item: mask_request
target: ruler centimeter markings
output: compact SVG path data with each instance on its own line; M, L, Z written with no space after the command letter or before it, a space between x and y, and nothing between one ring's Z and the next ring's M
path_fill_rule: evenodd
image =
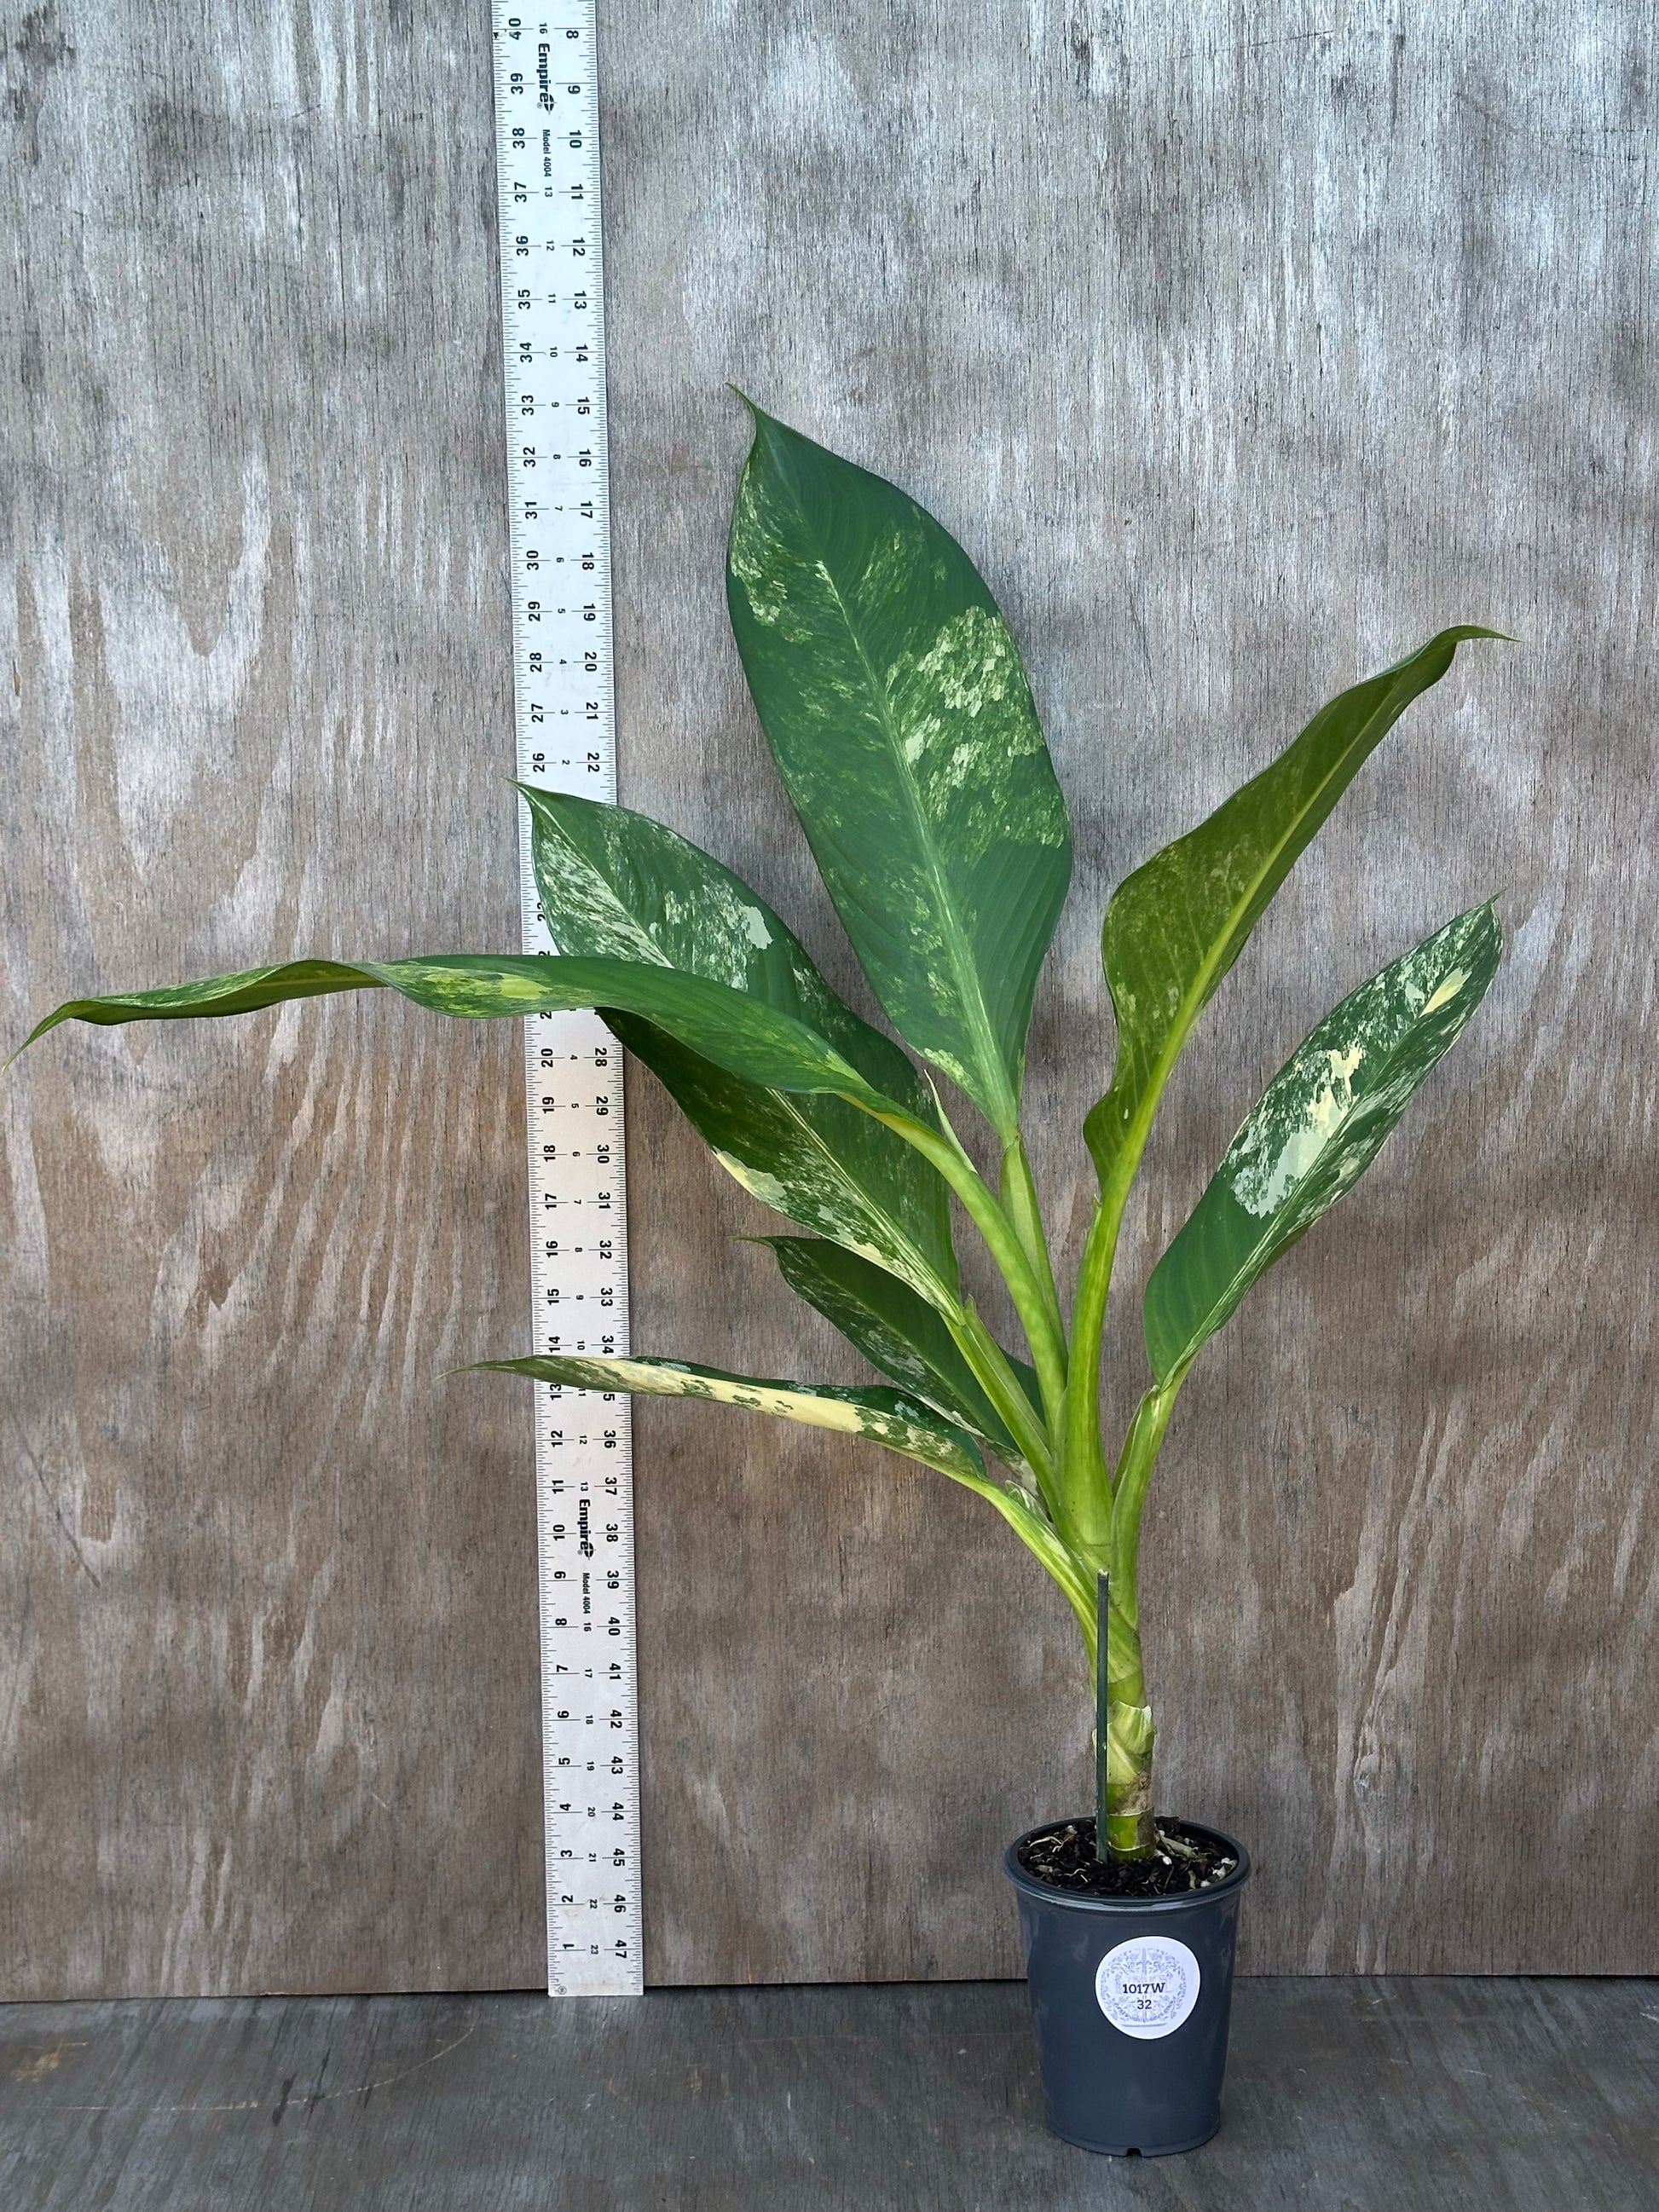
M561 0L547 15L494 0L495 98L507 421L518 775L521 781L610 801L616 792L595 0ZM548 1983L551 1995L639 1994L642 1982L630 1431L628 1399L535 1384ZM629 1332L621 1049L595 1014L556 1012L526 1024L534 1345L538 1352L626 1353ZM526 810L521 815L520 895L525 950L554 951L536 891Z

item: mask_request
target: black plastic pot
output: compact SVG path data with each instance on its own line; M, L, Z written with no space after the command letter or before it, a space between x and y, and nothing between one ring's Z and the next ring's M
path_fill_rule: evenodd
M1115 2154L1164 2154L1192 2149L1217 2132L1229 2030L1237 1916L1250 1863L1242 1848L1222 1832L1183 1823L1183 1832L1203 1836L1236 1856L1235 1869L1210 1889L1160 1899L1119 1899L1066 1893L1036 1879L1019 1863L1021 1846L1066 1823L1054 1821L1019 1838L1005 1854L1004 1869L1017 1893L1048 2125L1062 2138L1089 2150Z

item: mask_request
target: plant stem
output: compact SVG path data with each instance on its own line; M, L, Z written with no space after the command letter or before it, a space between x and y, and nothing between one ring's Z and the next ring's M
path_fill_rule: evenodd
M1054 1528L1024 1490L1009 1484L993 1495L994 1486L988 1486L985 1493L1060 1589L1073 1608L1088 1649L1094 1640L1094 1611L1086 1579Z
M1105 1857L1111 1817L1111 1799L1108 1750L1110 1699L1109 1664L1109 1574L1103 1569L1097 1576L1095 1661L1095 1712L1096 1824L1097 1858Z
M877 1112L854 1094L843 1094L898 1133L935 1167L960 1199L978 1229L1002 1275L1026 1335L1038 1375L1051 1433L1058 1435L1065 1395L1066 1358L1064 1339L1050 1313L1036 1277L1006 1213L945 1123L943 1133L905 1114Z
M1117 1649L1118 1638L1109 1632L1106 1672L1106 1730L1103 1796L1104 1827L1097 1832L1097 1855L1139 1861L1152 1856L1155 1847L1152 1787L1152 1756L1155 1731L1139 1663L1139 1638L1132 1634L1133 1660L1125 1667ZM1108 1627L1115 1628L1120 1617L1113 1607ZM1097 1835L1104 1832L1105 1851L1101 1853Z
M1042 1219L1040 1202L1022 1136L1018 1132L1003 1152L1001 1170L1001 1202L1034 1273L1055 1334L1064 1341L1064 1329L1058 1292Z
M1102 1819L1107 1850L1116 1857L1146 1857L1154 1848L1152 1759L1155 1729L1146 1685L1139 1628L1137 1574L1140 1523L1150 1480L1173 1407L1187 1370L1183 1367L1168 1382L1148 1390L1141 1400L1123 1447L1113 1486L1111 1560L1105 1661L1097 1656L1097 1713L1103 1708L1104 1746Z
M1138 1634L1113 1602L1111 1575L1103 1570L1097 1576L1094 1649L1095 1671L1096 1837L1097 1858L1145 1859L1156 1848L1152 1786L1152 1759L1154 1730L1142 1675Z
M1100 1435L1099 1379L1102 1340L1122 1201L1113 1209L1103 1200L1097 1204L1085 1242L1073 1313L1072 1340L1060 1458L1059 1488L1064 1517L1089 1565L1097 1570L1109 1563L1114 1489L1106 1468Z
M1141 1521L1147 1489L1173 1407L1188 1370L1185 1365L1176 1371L1167 1383L1149 1389L1142 1397L1125 1441L1115 1476L1112 1535L1112 1573L1129 1622L1138 1629L1138 1558Z
M1047 1433L1036 1410L1009 1361L970 1301L953 1312L941 1311L951 1336L1020 1449L1052 1514L1054 1502L1054 1463Z
M1117 1599L1110 1574L1102 1571L1098 1577L1096 1673L1097 1726L1097 1856L1137 1860L1150 1857L1155 1847L1152 1787L1152 1755L1155 1731L1146 1688L1138 1630Z

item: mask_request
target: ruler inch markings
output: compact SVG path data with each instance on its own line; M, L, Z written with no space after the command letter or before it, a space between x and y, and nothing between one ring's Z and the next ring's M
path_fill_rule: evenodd
M549 13L494 0L494 55L517 760L520 781L611 801L616 792L605 368L601 254L595 0L562 0ZM627 1397L534 1385L548 1978L551 1995L635 1995L643 1989L630 1424ZM593 1013L534 1016L526 1024L533 1342L538 1352L626 1352L629 1339L621 1048ZM528 952L556 950L540 908L524 809L520 852L522 943Z

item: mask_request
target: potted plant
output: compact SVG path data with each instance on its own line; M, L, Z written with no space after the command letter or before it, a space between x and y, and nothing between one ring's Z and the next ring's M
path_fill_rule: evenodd
M447 955L387 963L293 962L173 988L69 1001L39 1024L29 1042L70 1018L100 1024L242 1012L313 994L387 987L436 1012L477 1018L597 1006L747 1191L811 1234L769 1238L784 1279L887 1379L857 1388L755 1378L658 1358L535 1357L483 1363L561 1387L716 1400L872 1439L983 1497L1060 1587L1074 1613L1095 1707L1095 1812L1053 1822L1010 1845L1051 2124L1095 2149L1176 2151L1205 2139L1218 2123L1243 1850L1217 1830L1155 1814L1152 1713L1139 1635L1138 1542L1146 1489L1185 1375L1255 1280L1353 1184L1485 994L1501 952L1492 906L1473 907L1352 993L1314 1028L1248 1115L1191 1216L1152 1270L1143 1307L1151 1379L1117 1454L1106 1455L1099 1418L1100 1345L1120 1224L1161 1096L1184 1043L1275 891L1380 738L1481 629L1453 629L1332 701L1260 775L1121 884L1104 912L1102 954L1118 1031L1112 1082L1084 1124L1100 1188L1068 1310L1054 1277L1019 1115L1032 996L1071 879L1067 816L1011 631L966 553L915 501L758 411L731 523L729 611L762 726L848 936L894 1032L980 1117L982 1170L917 1060L836 996L781 919L720 862L640 813L527 787L537 879L560 956ZM1006 1283L1028 1357L1000 1344L962 1288L953 1240L953 1197Z

